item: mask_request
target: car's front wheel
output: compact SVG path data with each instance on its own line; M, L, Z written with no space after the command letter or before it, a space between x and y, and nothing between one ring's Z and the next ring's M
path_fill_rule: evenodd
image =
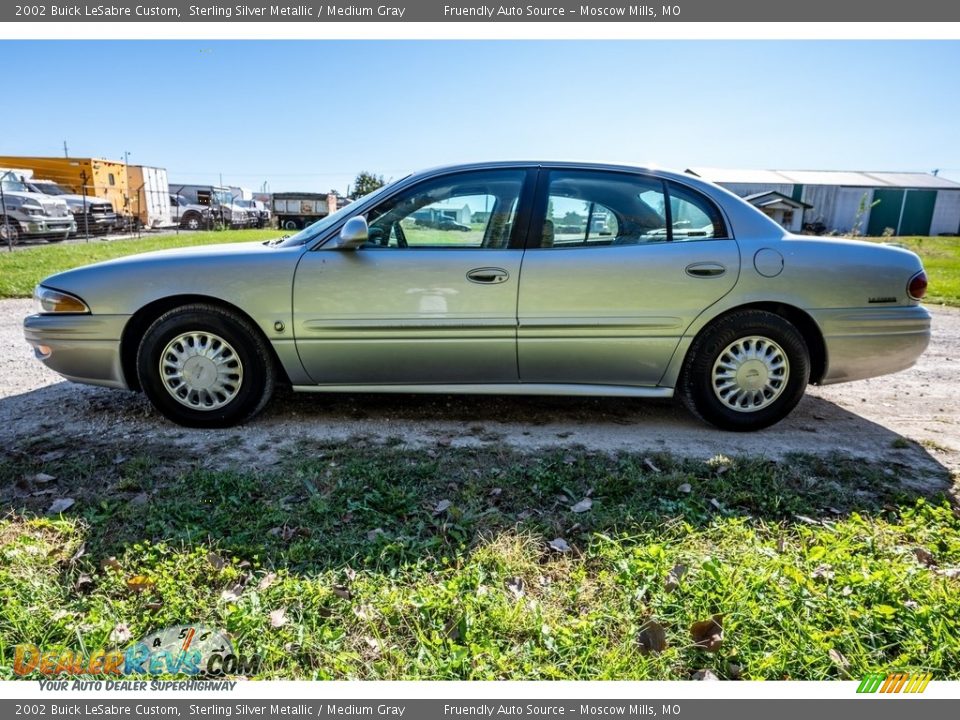
M207 304L190 304L170 310L155 321L143 336L137 352L137 371L141 387L154 406L170 420L185 426L203 428L227 427L249 420L266 405L272 395L275 383L275 371L270 349L258 330L246 319L227 309Z
M688 353L677 390L682 401L697 416L722 429L736 431L750 431L765 428L778 422L791 412L803 396L810 374L809 350L802 335L793 324L781 316L763 310L745 310L722 318L706 328L695 340Z

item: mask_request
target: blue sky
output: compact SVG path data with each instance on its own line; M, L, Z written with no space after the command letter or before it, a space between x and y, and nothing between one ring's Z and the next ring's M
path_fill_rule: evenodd
M681 169L691 166L800 169L933 170L960 179L960 42L606 41L360 41L181 41L5 41L0 44L2 66L18 69L0 125L0 154L62 155L65 139L73 156L119 158L128 150L131 162L166 167L173 182L218 182L274 190L343 190L363 168L393 178L425 166L481 159L579 159L649 163Z

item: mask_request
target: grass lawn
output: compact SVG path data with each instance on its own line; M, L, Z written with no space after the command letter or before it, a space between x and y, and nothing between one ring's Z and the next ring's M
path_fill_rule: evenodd
M899 237L890 239L890 242L898 243L920 255L927 273L929 284L926 301L960 306L960 237Z
M98 240L82 243L60 244L40 244L11 252L0 246L0 298L31 297L35 284L50 274L92 263L142 252L207 244L264 240L282 235L282 231L265 229L261 230L240 230L216 232L182 233L178 235L145 236L140 239L110 241Z
M0 459L0 499L11 512L0 523L0 678L11 678L14 646L29 642L45 649L119 647L160 628L196 622L228 631L238 652L262 657L258 678L403 679L685 679L705 667L724 679L856 679L866 672L930 671L936 679L960 679L960 576L960 520L944 498L905 492L895 470L857 460L829 459L685 461L665 455L608 457L575 450L536 458L505 451L442 448L418 451L353 442L330 447L306 444L262 470L210 470L188 464L164 447L61 446L49 439ZM44 515L54 498L76 500L62 515Z

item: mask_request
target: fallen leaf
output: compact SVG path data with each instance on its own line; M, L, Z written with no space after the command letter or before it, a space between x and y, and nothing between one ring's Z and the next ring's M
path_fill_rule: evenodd
M918 561L923 565L928 567L935 566L936 564L933 554L923 547L915 547L912 552Z
M122 571L122 566L119 562L114 556L111 556L101 561L100 566L102 571L113 570L118 572Z
M32 496L37 497L48 495L52 495L56 494L57 490L52 488L48 488L31 493Z
M55 450L57 451L50 451L40 456L39 460L44 463L51 462L61 459L65 455L64 451Z
M784 553L786 546L786 541L785 537L781 535L777 541L777 552L781 554Z
M511 577L506 580L505 583L507 590L517 599L521 598L524 594L524 580L520 577Z
M820 522L807 516L797 514L793 516L801 522L811 525L820 525Z
M41 472L36 474L29 478L32 481L39 484L43 484L55 481L56 477L46 473Z
M730 680L740 680L742 675L742 666L737 663L733 662L729 662L727 666L727 674Z
M140 506L148 504L149 497L146 492L141 492L129 501L129 505Z
M75 504L75 500L71 498L59 498L53 501L53 502L47 511L46 515L56 515L64 512Z
M684 483L677 487L678 492L685 494L690 494L692 491L692 485L688 483Z
M363 604L361 605L355 605L351 608L356 616L357 617L362 620L370 620L375 616L375 612L372 606L368 604Z
M135 592L143 592L150 589L155 586L155 581L144 575L137 575L127 579L126 584L127 588Z
M721 510L722 506L720 502L715 498L711 498L710 502L709 500L711 506L715 508L717 510Z
M851 676L847 669L849 668L849 662L841 652L831 648L828 652L828 656L833 664L837 667L843 677L847 679L851 679Z
M719 614L714 614L711 619L696 622L691 625L690 629L690 633L696 647L705 651L713 653L719 650L723 640L722 622L723 616Z
M549 547L554 550L561 553L568 553L571 549L570 545L563 539L558 537L553 540L549 541Z
M657 654L663 652L667 646L665 628L657 621L653 619L648 619L641 628L638 638L640 644L641 650L644 654L651 653Z
M341 585L337 585L332 588L334 594L338 597L342 599L349 600L352 598L352 594L349 589Z
M433 515L438 515L443 513L449 509L452 505L452 501L445 499L437 503L433 510Z
M950 579L955 579L960 578L960 567L956 568L933 569L934 573L940 576Z
M590 498L584 498L584 499L575 504L571 506L570 510L575 513L583 513L589 511L592 507L593 503Z
M269 572L262 577L257 586L257 589L260 591L266 590L268 588L274 583L277 577L276 573Z
M127 457L123 455L118 455L113 458L113 464L118 465L122 464L123 463L127 460Z
M218 572L224 569L228 565L228 561L216 553L211 551L207 554L207 559L210 565Z
M821 580L828 581L833 579L835 575L831 565L827 564L821 564L816 567L812 573L812 578L815 580Z
M154 612L160 610L163 606L163 601L161 598L160 600L156 600L146 603L145 607L149 610Z
M680 581L686 573L688 569L686 565L681 564L677 564L669 571L664 581L664 588L666 592L671 593L680 587Z
M692 677L692 680L697 681L718 681L719 679L711 670L707 669L702 669L697 671L696 671Z
M74 585L75 589L79 592L86 593L90 591L94 585L92 577L86 573L80 573Z
M227 602L233 602L239 599L242 594L244 587L242 583L238 583L221 592L221 599Z
M132 636L132 634L127 624L123 623L118 623L113 629L110 634L110 642L117 645L127 643Z
M270 625L275 628L281 627L287 623L286 610L285 608L280 608L275 610L274 610L269 613Z
M372 530L367 533L367 538L369 542L374 542L381 536L385 535L383 529L378 527Z
M69 562L72 564L77 562L80 558L86 554L86 548L85 543L81 543L81 544L71 557Z
M502 488L498 487L493 487L489 493L489 497L495 498L499 497L502 493Z
M657 473L661 473L660 468L655 465L649 458L644 458L644 463L652 472Z

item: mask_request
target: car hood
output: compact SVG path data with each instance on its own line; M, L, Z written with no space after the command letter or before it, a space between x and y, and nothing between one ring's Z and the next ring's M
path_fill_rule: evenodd
M213 267L220 265L228 265L233 258L246 258L252 255L270 254L276 250L276 246L269 246L260 241L186 247L147 252L104 261L65 271L45 278L41 281L42 285L69 291L72 282L88 275L101 275L103 271L118 271L123 272L137 269L148 271L155 268L157 272L168 272L170 267L180 265L193 266L202 264Z

